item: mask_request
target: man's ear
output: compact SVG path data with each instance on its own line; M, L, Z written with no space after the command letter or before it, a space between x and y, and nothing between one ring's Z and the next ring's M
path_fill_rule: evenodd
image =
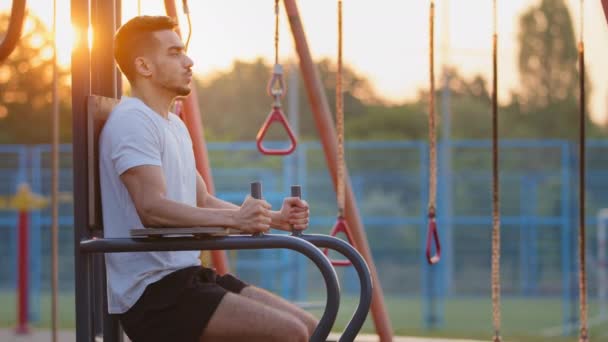
M152 65L148 59L140 56L135 58L135 69L137 73L146 78L151 76L152 72Z

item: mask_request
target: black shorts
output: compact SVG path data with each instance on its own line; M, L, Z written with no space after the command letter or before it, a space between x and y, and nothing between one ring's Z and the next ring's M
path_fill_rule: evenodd
M119 319L126 334L134 342L174 341L179 342L198 342L202 333L226 292L240 293L247 284L229 274L220 276L212 269L199 266L195 266L182 269L169 274L157 282L148 285L140 298L127 312L119 315Z

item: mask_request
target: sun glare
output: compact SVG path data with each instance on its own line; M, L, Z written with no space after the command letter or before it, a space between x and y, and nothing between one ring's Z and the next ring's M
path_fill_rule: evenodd
M66 67L70 65L71 57L71 53L75 43L75 30L72 25L67 24L65 25L59 25L57 28L57 60L59 65Z

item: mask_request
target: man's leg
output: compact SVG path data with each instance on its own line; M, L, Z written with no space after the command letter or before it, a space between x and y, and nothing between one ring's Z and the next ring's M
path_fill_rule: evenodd
M276 309L287 312L299 319L307 328L309 336L313 333L318 324L318 320L313 315L280 297L265 290L254 286L246 286L240 293L241 295Z
M249 342L308 342L309 335L305 325L292 315L273 308L249 298L232 293L227 293L222 299L203 332L200 342L213 342L217 341L228 342L244 341Z

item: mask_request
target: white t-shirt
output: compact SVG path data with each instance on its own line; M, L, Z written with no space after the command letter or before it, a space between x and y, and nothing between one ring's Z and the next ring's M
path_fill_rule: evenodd
M109 238L129 237L129 230L143 227L132 200L124 184L120 179L121 174L131 168L143 165L155 165L161 167L166 181L166 197L171 200L196 206L196 171L192 143L186 127L179 117L169 112L168 120L156 113L137 98L123 97L119 104L114 108L101 133L99 144L99 155L100 179L104 228L104 237ZM168 252L106 253L105 257L107 274L107 288L109 313L113 314L126 312L140 297L148 284L157 281L166 275L179 269L200 264L199 251L175 251Z

